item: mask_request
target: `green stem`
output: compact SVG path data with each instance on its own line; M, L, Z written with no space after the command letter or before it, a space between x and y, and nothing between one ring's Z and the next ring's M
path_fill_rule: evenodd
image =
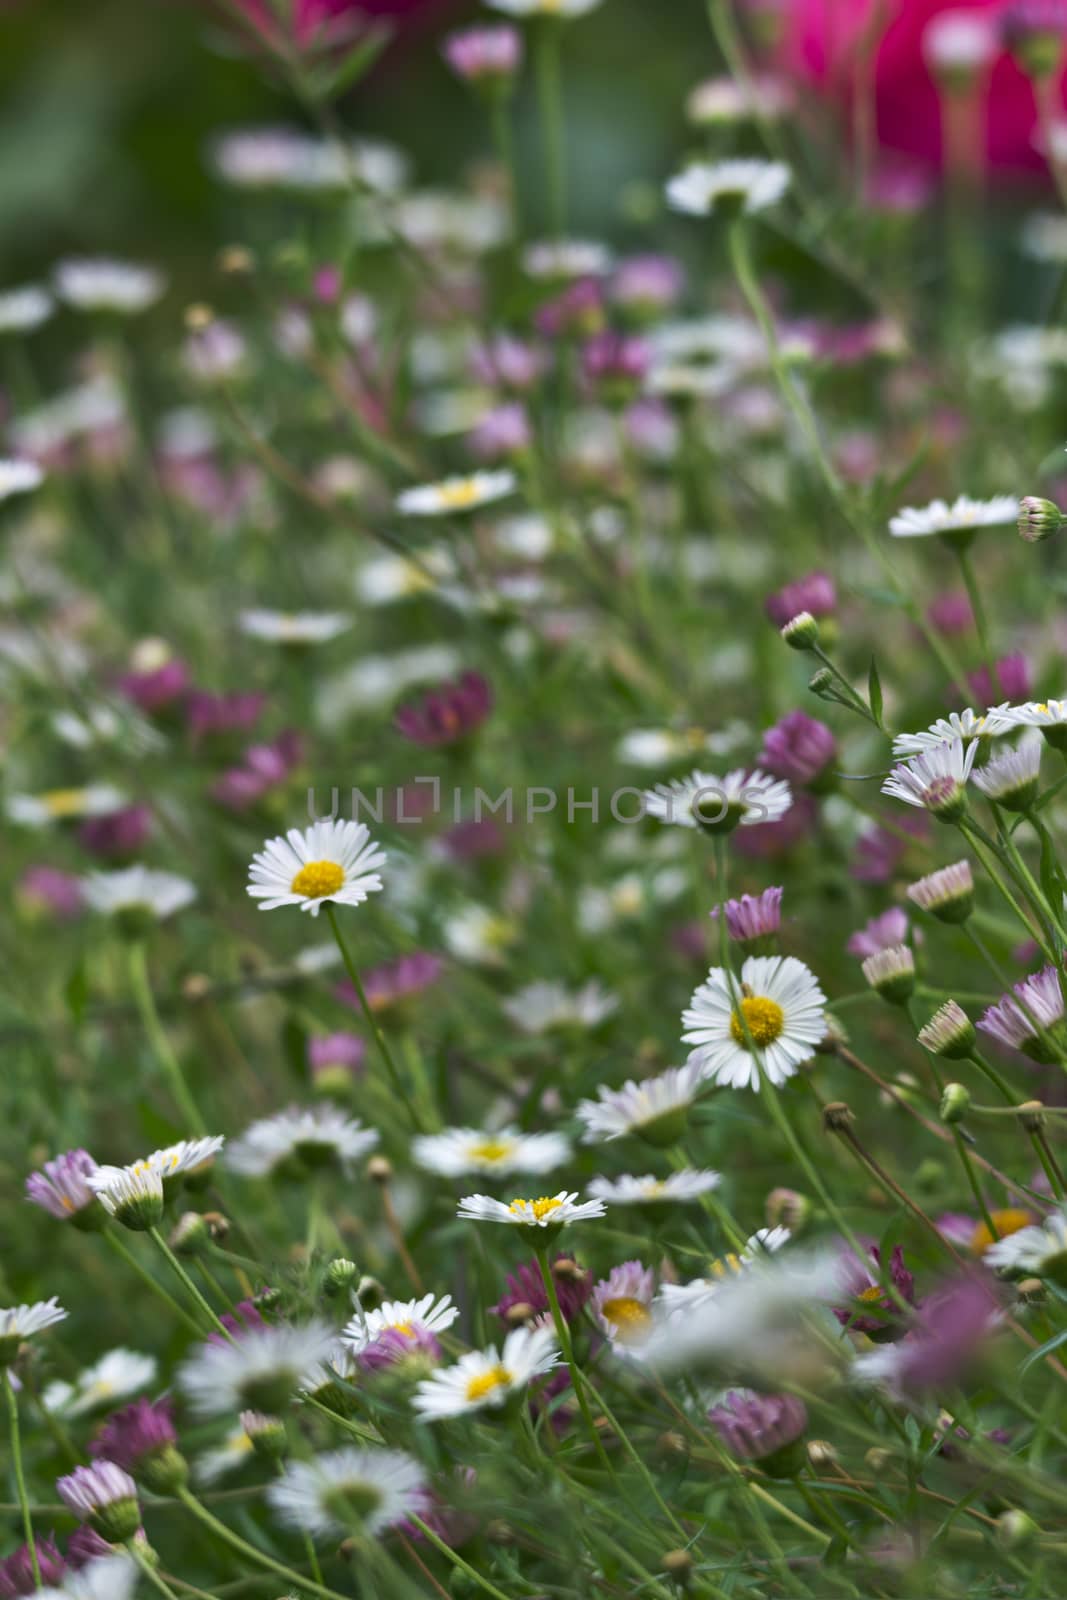
M983 660L989 676L991 702L997 702L999 686L987 615L975 572L970 550L966 545L956 545L955 552L958 566L968 597L974 618Z
M206 1134L206 1126L187 1084L179 1061L170 1044L156 1007L148 973L144 941L138 940L130 944L128 962L130 980L136 1005L146 1033L160 1067L168 1080L173 1097L190 1130L199 1135Z
M401 1073L368 1001L357 969L341 932L334 905L327 902L324 909L348 976L354 988L366 1022L374 1038L379 1053L385 1065L395 1091L405 1107L408 1117L416 1131L423 1131L418 1114L407 1093Z
M563 104L560 53L560 27L555 19L547 17L538 24L536 47L536 78L547 181L550 231L557 240L565 234L567 202Z
M252 1562L275 1574L297 1591L304 1590L323 1597L323 1600L351 1600L332 1589L285 1566L251 1544L210 1513L186 1487L177 1491L177 1497L187 1510L218 1537Z
M29 1552L32 1571L38 1589L42 1583L39 1561L33 1531L29 1500L26 1487L23 1465L17 1396L9 1370L4 1368L3 1379L6 1396L11 1439L12 1463L22 1521L25 1542Z
M421 1519L410 1511L406 1518L440 1554L450 1562L456 1571L463 1572L467 1578L496 1600L512 1600L507 1596L461 1557L458 1553L449 1546Z
M954 1142L970 1188L984 1223L994 1241L998 1240L1000 1236L986 1202L967 1149L958 1128L952 1129Z
M214 1329L225 1337L228 1342L232 1342L232 1336L204 1296L192 1278L186 1271L157 1228L148 1229L151 1238L177 1277Z
M103 1235L106 1243L133 1271L139 1278L197 1338L203 1338L203 1331L195 1320L177 1300L154 1278L137 1258L122 1242L118 1235L109 1228Z
M508 181L513 238L517 244L522 234L522 216L514 138L510 117L509 99L506 93L497 90L492 92L489 99L489 116L494 145Z
M130 1541L124 1547L151 1586L170 1600L176 1600L174 1592L161 1575L154 1567L143 1551L139 1549L134 1541Z
M615 1474L595 1425L589 1406L583 1375L579 1372L574 1357L570 1332L562 1313L547 1251L544 1246L535 1245L535 1250L558 1338L569 1372L576 1399L586 1428L601 1463L614 1479Z

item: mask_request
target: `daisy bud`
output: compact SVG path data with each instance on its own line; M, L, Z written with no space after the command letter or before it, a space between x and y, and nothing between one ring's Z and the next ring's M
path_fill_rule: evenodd
M939 1111L941 1119L946 1123L952 1125L962 1122L970 1108L971 1102L971 1095L965 1086L957 1082L946 1085L941 1097Z
M358 1280L359 1270L355 1263L345 1258L335 1258L326 1266L322 1286L324 1295L335 1297L349 1293Z
M243 276L251 273L255 267L255 260L251 252L243 246L229 246L221 250L217 259L218 268L223 273L230 276Z
M99 1460L90 1466L79 1466L72 1473L57 1480L56 1489L61 1498L70 1510L110 1544L124 1544L135 1536L142 1523L135 1482L124 1469L109 1460Z
M799 1231L810 1217L812 1208L811 1202L808 1197L788 1188L781 1187L773 1189L768 1195L765 1204L765 1213L768 1225L772 1227L783 1226L793 1233Z
M272 1462L280 1461L287 1453L287 1437L284 1423L277 1416L249 1410L241 1413L239 1420L256 1454Z
M855 1118L849 1106L844 1102L829 1102L823 1108L823 1123L825 1131L832 1132L844 1132L850 1128Z
M901 944L877 952L867 958L862 964L863 975L869 986L874 989L888 1002L895 1005L904 1005L914 992L915 982L914 956L910 946Z
M375 1156L367 1163L366 1174L370 1181L381 1186L389 1185L394 1176L392 1164L384 1156Z
M918 1033L918 1042L931 1053L949 1059L964 1059L970 1057L975 1046L976 1032L968 1016L953 999L942 1005Z
M791 618L780 630L780 636L790 648L800 651L812 651L818 643L820 634L819 623L811 613L804 611Z
M1017 1109L1018 1120L1023 1129L1029 1134L1037 1134L1044 1128L1046 1120L1044 1104L1040 1101L1034 1100L1021 1104Z
M872 1447L865 1453L864 1462L873 1473L878 1474L893 1464L893 1452L882 1447Z
M375 1309L382 1304L386 1297L384 1286L376 1278L366 1275L360 1279L356 1292L356 1296L360 1305L366 1310Z
M1037 796L1040 780L1041 742L1035 741L997 755L982 768L973 770L972 778L975 785L987 798L1006 809L1023 813L1029 810Z
M794 1396L765 1394L735 1389L709 1411L708 1416L727 1451L737 1460L755 1462L772 1477L794 1477L799 1471L807 1458L801 1439L809 1423L805 1405Z
M211 326L215 319L215 312L209 305L198 303L188 306L185 311L183 319L186 327L190 332L201 332Z
M913 903L939 920L949 924L963 923L970 917L974 902L974 884L969 860L962 860L923 877L907 888L907 896Z
M1035 543L1044 541L1058 532L1064 520L1064 515L1054 501L1034 496L1027 496L1021 500L1017 525L1020 536L1027 542Z
M527 1301L516 1301L504 1313L504 1319L509 1326L516 1327L522 1326L531 1321L538 1315L536 1308Z
M168 1241L170 1247L176 1254L194 1257L202 1253L210 1238L209 1226L201 1214L189 1211L183 1214L173 1228Z
M687 1587L693 1566L693 1558L689 1551L683 1548L676 1548L667 1552L662 1556L660 1564L663 1571L680 1586Z
M822 667L812 675L809 681L808 686L809 691L820 698L833 698L832 694L827 693L833 688L833 676L828 668Z
M820 1470L833 1464L837 1459L837 1453L832 1444L824 1440L810 1440L807 1446L807 1454L809 1462L816 1470Z
M996 1538L1001 1547L1008 1550L1017 1550L1031 1544L1041 1531L1038 1525L1024 1512L1016 1508L1011 1508L1001 1513L996 1520Z

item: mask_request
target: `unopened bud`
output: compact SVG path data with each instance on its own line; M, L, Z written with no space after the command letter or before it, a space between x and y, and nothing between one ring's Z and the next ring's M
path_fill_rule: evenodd
M1058 532L1064 520L1064 515L1054 501L1029 495L1021 500L1018 515L1018 532L1025 541L1033 543L1044 541Z
M915 965L913 953L909 945L901 944L874 952L862 962L862 969L865 980L881 997L891 1004L904 1006L913 993L915 986Z
M209 306L202 303L197 303L187 307L184 314L184 323L189 332L200 332L211 326L215 319L215 311Z
M833 1464L837 1458L837 1453L832 1444L824 1440L814 1439L807 1442L806 1450L810 1464L817 1469L823 1469Z
M956 1124L962 1122L971 1107L971 1094L965 1086L957 1082L953 1082L946 1085L941 1097L939 1111L942 1121L949 1124Z
M587 1276L587 1271L572 1258L563 1257L553 1262L551 1268L553 1276L561 1280L569 1282L583 1282Z
M797 614L781 628L780 635L784 642L792 648L799 651L813 651L819 641L819 623L811 613L805 611Z
M287 1452L287 1439L285 1425L278 1416L253 1411L245 1411L240 1414L240 1422L256 1454L270 1461L279 1461Z
M1032 1100L1021 1104L1017 1108L1018 1120L1025 1132L1035 1134L1040 1132L1045 1125L1046 1120L1044 1104L1038 1100Z
M877 1475L884 1471L891 1464L893 1457L891 1451L882 1447L872 1447L866 1451L864 1458L865 1463L871 1471Z
M337 1296L347 1293L355 1286L359 1276L359 1270L356 1264L350 1260L338 1257L329 1262L324 1272L322 1284L323 1292L328 1296Z
M172 1229L168 1243L176 1255L194 1257L201 1254L209 1239L209 1229L204 1217L199 1213L190 1211L183 1214Z
M356 1289L356 1295L360 1305L365 1309L376 1309L385 1300L385 1290L380 1281L373 1277L366 1275L360 1279Z
M855 1121L855 1117L847 1103L843 1102L829 1102L823 1108L823 1121L824 1129L829 1132L840 1132L847 1131Z
M766 1198L765 1211L767 1222L770 1227L784 1226L792 1233L798 1233L810 1216L812 1208L810 1199L797 1191L782 1186L771 1191Z
M252 253L246 248L242 246L229 246L220 251L218 258L219 270L228 275L243 275L251 273L254 269L255 263Z
M678 1584L684 1585L688 1583L693 1567L693 1559L689 1551L683 1548L676 1548L665 1553L661 1559L661 1566L663 1571Z
M394 1173L392 1165L385 1156L374 1156L367 1162L366 1174L370 1181L382 1186L388 1185L392 1180Z
M535 1307L527 1301L518 1301L511 1305L504 1313L504 1320L509 1326L516 1327L522 1326L531 1321L537 1314Z
M1040 1527L1024 1512L1015 1507L1002 1512L996 1519L996 1538L1001 1547L1010 1550L1017 1550L1030 1544L1040 1533Z
M660 1451L667 1455L682 1456L688 1455L689 1447L683 1435L675 1430L667 1430L658 1436L656 1443Z

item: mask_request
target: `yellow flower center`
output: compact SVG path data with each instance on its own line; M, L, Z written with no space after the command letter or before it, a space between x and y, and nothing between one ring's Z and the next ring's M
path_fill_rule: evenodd
M742 1270L742 1264L737 1254L730 1252L725 1257L713 1260L710 1264L710 1271L712 1276L719 1279L738 1273Z
M324 860L307 863L294 877L291 884L291 892L307 899L322 899L334 894L344 885L344 872L341 866L333 862Z
M513 1142L509 1140L500 1140L488 1139L480 1143L473 1145L470 1149L469 1154L472 1159L482 1162L495 1163L506 1159L511 1153L514 1147Z
M442 505L449 509L465 509L477 504L481 496L480 484L474 479L464 479L451 483L440 485L439 494Z
M469 1380L466 1391L466 1398L472 1402L484 1399L496 1389L508 1387L513 1379L507 1367L499 1363L487 1371Z
M84 790L75 788L52 791L42 796L41 801L50 816L57 819L67 818L80 815L84 808L85 800Z
M1030 1225L1034 1218L1022 1208L1008 1208L992 1211L991 1217L996 1229L997 1236L1003 1238ZM976 1254L981 1254L993 1244L995 1238L984 1221L976 1225L970 1241L970 1249Z
M402 1337L410 1340L415 1338L415 1330L413 1326L410 1322L403 1322L401 1323L395 1323L390 1326L390 1331L397 1333Z
M873 1284L860 1292L855 1298L861 1301L869 1303L877 1302L881 1300L883 1296L883 1290L879 1285Z
M600 1308L604 1319L615 1327L620 1341L624 1343L639 1342L651 1322L651 1315L644 1303L633 1297L622 1296L606 1300Z
M542 1197L534 1200L517 1198L510 1202L509 1211L527 1221L531 1217L538 1223L561 1206L561 1201L554 1198Z
M733 1040L743 1047L748 1045L749 1038L758 1048L764 1048L778 1039L783 1031L785 1020L784 1011L778 1003L766 997L756 996L745 996L741 1000L739 1009L735 1009L731 1016L730 1029Z

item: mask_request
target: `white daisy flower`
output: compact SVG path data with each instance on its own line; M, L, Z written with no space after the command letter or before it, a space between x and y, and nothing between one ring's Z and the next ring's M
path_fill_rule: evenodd
M509 1126L488 1132L472 1128L451 1128L436 1134L419 1136L412 1143L412 1155L416 1163L428 1171L450 1177L471 1174L543 1173L563 1164L571 1154L568 1139L556 1133L528 1133Z
M1061 1207L1046 1217L1041 1225L1025 1227L992 1243L983 1253L983 1261L995 1270L1013 1276L1047 1278L1061 1286L1067 1286L1067 1208Z
M307 612L286 613L264 609L248 609L239 613L238 621L241 631L251 637L267 642L298 646L326 643L338 637L352 626L352 618L342 613L334 612L319 613Z
M596 1100L582 1100L575 1113L584 1125L583 1143L609 1141L632 1133L659 1147L676 1143L685 1130L688 1111L702 1089L702 1073L692 1062L640 1081L628 1080L620 1089L598 1088Z
M290 829L287 834L267 841L263 850L254 857L249 872L248 895L261 900L264 911L292 904L316 917L326 901L356 907L383 886L377 870L387 860L386 854L371 842L366 824L323 818L304 830Z
M357 1313L342 1331L342 1339L350 1350L358 1355L385 1335L391 1333L414 1342L422 1336L435 1336L451 1327L460 1314L459 1308L453 1304L450 1294L440 1297L428 1293L417 1300L387 1301L374 1310Z
M71 259L59 263L54 272L54 286L59 299L73 308L89 311L111 311L128 314L139 313L152 305L164 294L165 280L156 269L130 263L104 259Z
M711 1262L707 1274L684 1284L662 1283L657 1299L666 1313L684 1312L695 1305L701 1304L721 1289L724 1283L780 1250L792 1237L790 1230L783 1226L762 1228L749 1237L740 1252L731 1252Z
M192 883L176 874L151 869L140 864L114 872L93 872L79 881L86 903L96 912L110 916L121 916L128 913L143 913L157 921L165 920L194 901L198 892Z
M87 1175L87 1182L107 1212L125 1226L137 1231L145 1231L156 1226L163 1215L163 1177L161 1169L147 1160L141 1160L124 1167L104 1165Z
M509 1202L503 1202L481 1194L466 1197L460 1201L457 1216L464 1220L487 1221L540 1229L555 1229L571 1222L601 1218L607 1210L601 1200L579 1202L577 1192L560 1191L554 1196L534 1199L516 1198Z
M210 1164L225 1146L225 1136L203 1136L194 1139L180 1141L170 1146L156 1150L145 1158L147 1164L159 1171L164 1183L183 1175L199 1172Z
M965 789L978 749L978 743L974 740L966 744L957 738L930 747L894 768L882 786L881 793L898 799L914 807L930 810L934 815L949 821L961 815L966 803Z
M304 1462L289 1462L267 1490L267 1500L283 1524L321 1538L342 1538L358 1530L373 1536L427 1509L428 1491L422 1468L412 1456L400 1451L381 1449L362 1450L349 1445Z
M788 189L791 179L790 169L784 163L754 159L734 159L711 163L695 163L670 179L666 187L667 200L672 209L692 215L709 215L719 207L752 214L776 204Z
M35 795L14 793L5 800L6 814L11 821L33 827L39 827L62 821L79 821L92 817L109 815L123 808L127 799L122 792L110 785L98 784L79 788L54 790Z
M693 1201L719 1187L722 1181L720 1173L707 1169L701 1170L681 1169L662 1179L650 1174L642 1176L624 1175L614 1178L596 1177L587 1185L587 1194L610 1205L655 1205Z
M43 286L31 284L0 292L0 334L11 332L30 332L45 322L53 313L55 308L53 298Z
M523 269L529 277L537 279L573 279L603 277L612 269L613 257L607 246L597 241L574 239L534 241L525 247L522 258Z
M507 950L517 940L519 932L517 925L512 919L471 902L450 912L444 927L444 939L449 952L461 960L488 966L499 966L503 964Z
M45 475L42 469L32 461L18 459L0 459L0 502L12 497L35 490L44 482Z
M890 519L889 532L893 537L902 538L926 537L931 535L972 536L979 528L993 526L1015 526L1019 512L1019 500L1016 496L1002 495L983 501L962 495L950 504L941 499L936 499L923 508L906 507Z
M331 1104L325 1103L306 1110L294 1107L255 1122L240 1136L230 1143L227 1153L227 1167L245 1177L268 1177L287 1163L296 1161L305 1169L314 1169L329 1164L348 1171L378 1144L379 1135Z
M1027 811L1037 796L1040 782L1040 764L1044 742L1036 732L1028 732L1016 749L1007 749L995 756L983 767L973 769L972 782L987 798L1011 810Z
M139 1582L139 1570L133 1558L124 1553L113 1556L106 1556L92 1561L78 1571L67 1572L60 1587L47 1586L35 1591L35 1600L131 1600Z
M998 731L1008 731L1019 727L1036 728L1045 733L1048 741L1060 749L1067 738L1067 699L1054 699L1043 702L1029 702L1015 706L1004 704L996 709Z
M0 1367L8 1365L13 1361L21 1342L65 1319L68 1314L59 1304L55 1296L46 1301L0 1308Z
M252 1439L243 1424L227 1432L221 1444L197 1457L193 1469L194 1476L200 1484L211 1484L230 1472L244 1465L255 1452Z
M648 768L660 767L689 755L705 752L717 756L728 756L751 738L751 730L747 723L735 718L718 733L709 733L701 728L682 729L634 729L623 736L615 747L615 757L620 762Z
M405 490L396 497L395 506L401 513L416 516L439 516L471 511L506 497L515 492L517 485L515 474L507 470L476 472L467 476L459 476Z
M385 554L365 561L356 574L355 589L358 598L367 606L384 606L434 592L437 586L457 577L453 553L440 546L420 550L418 562L399 555Z
M981 737L997 737L1009 731L1009 725L1003 718L1012 708L1005 702L982 713L967 708L936 720L927 730L896 735L893 740L892 752L895 757L906 758L947 742L960 741L966 743Z
M695 769L687 778L657 785L642 795L646 814L666 823L713 831L728 831L738 824L747 826L780 820L792 806L792 793L788 783L774 778L758 769L737 768L721 777Z
M706 1078L723 1086L759 1088L761 1067L771 1082L779 1086L813 1055L826 1033L826 999L815 977L804 963L792 956L749 956L742 965L740 983L736 985L723 968L711 968L706 981L695 990L689 1007L683 1012L684 1041L694 1047L688 1060Z
M300 1326L281 1324L250 1328L230 1340L202 1343L179 1367L178 1380L196 1415L205 1417L258 1409L271 1414L280 1411L301 1386L304 1375L329 1357L337 1341L335 1331L323 1321L315 1320Z
M158 1363L154 1357L119 1347L107 1353L92 1365L84 1369L73 1382L55 1380L46 1386L42 1395L42 1404L49 1412L71 1417L80 1416L101 1406L115 1403L138 1393L154 1383L158 1372Z
M344 188L352 181L379 193L392 194L404 186L408 170L407 158L397 148L385 142L359 139L344 142L318 139L302 130L280 127L241 129L225 134L213 144L212 161L219 176L235 186L256 189L276 187L305 191Z
M544 1324L533 1328L523 1327L509 1333L499 1353L495 1346L465 1354L455 1365L436 1371L418 1385L413 1398L414 1408L421 1417L430 1421L444 1419L487 1408L498 1409L535 1379L552 1370L560 1359L553 1327Z
M591 1028L615 1012L620 1004L618 998L606 992L596 980L591 980L577 991L569 991L563 983L549 981L532 982L501 1004L505 1014L525 1033L537 1035L555 1028L574 1026Z

